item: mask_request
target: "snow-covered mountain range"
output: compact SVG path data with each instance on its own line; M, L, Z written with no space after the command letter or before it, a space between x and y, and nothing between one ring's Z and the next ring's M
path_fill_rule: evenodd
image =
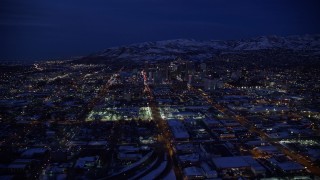
M313 54L320 54L320 34L314 35L292 36L285 37L273 36L263 36L255 38L239 40L222 40L200 41L189 39L181 39L151 42L147 42L117 47L109 48L103 51L92 54L85 59L99 59L122 60L144 61L149 60L167 60L174 59L178 57L184 57L191 60L203 60L209 58L211 58L218 53L223 53L246 52L261 50L285 50L309 52Z

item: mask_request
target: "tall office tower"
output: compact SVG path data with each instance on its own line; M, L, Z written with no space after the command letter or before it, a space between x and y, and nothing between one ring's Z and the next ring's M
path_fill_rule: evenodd
M206 63L201 63L200 66L200 75L201 79L204 79L206 76L207 68L206 67Z
M201 63L200 66L200 68L202 72L206 72L206 67L207 69L206 63Z
M162 73L163 71L163 77L165 81L169 81L169 68L170 67L166 66L164 67Z
M192 75L189 75L188 80L188 84L191 84L192 82Z
M188 74L192 74L193 76L195 69L195 65L193 61L187 61L186 64L186 70Z
M222 88L223 86L223 81L222 81L217 78L207 77L205 78L204 79L204 90L209 91L215 90L217 88Z
M161 84L162 84L162 74L158 69L155 73L154 71L154 84L158 85Z

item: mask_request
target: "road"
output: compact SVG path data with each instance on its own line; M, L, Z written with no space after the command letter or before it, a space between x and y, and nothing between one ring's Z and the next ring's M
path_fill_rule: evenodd
M99 90L98 94L88 103L83 117L85 119L81 119L80 123L84 122L87 115L99 102L105 98L108 92L110 87L115 83L117 76L124 68L125 67L121 67L118 71L112 74L108 80Z
M107 83L102 86L99 91L98 95L91 100L91 102L89 102L87 106L87 110L86 113L89 113L97 104L99 102L105 97L109 89L114 83L116 80L117 74L118 74L125 68L123 67L119 69L120 70L113 74L112 74L108 81L107 82Z
M171 142L171 132L166 122L161 117L159 107L158 107L156 102L154 99L152 91L147 82L147 79L145 71L141 71L142 75L144 79L144 86L145 86L144 90L148 97L148 100L149 106L152 112L152 115L153 119L156 123L160 133L158 136L158 139L169 156L168 159L168 165L173 167L173 169L175 173L177 179L183 179L182 177L182 173L180 169L176 163L175 164L173 160L175 156ZM171 169L172 168L168 167L165 173L168 174L170 173Z
M258 129L251 124L244 116L236 115L232 112L231 112L226 108L216 103L209 98L202 90L191 87L190 86L190 90L197 92L201 96L211 105L221 113L231 115L231 119L232 118L236 120L243 126L247 128L250 132L259 134L260 137L267 142L276 147L283 153L304 166L313 174L319 176L320 176L320 167L314 166L312 164L310 160L306 157L290 150L273 139L269 137L268 136L267 134L259 129Z

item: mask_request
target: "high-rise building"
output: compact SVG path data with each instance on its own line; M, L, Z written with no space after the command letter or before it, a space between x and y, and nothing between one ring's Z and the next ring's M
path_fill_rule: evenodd
M189 75L188 80L188 84L191 84L192 82L192 75Z
M217 78L207 77L205 78L204 79L204 90L209 91L215 90L217 88L222 88L223 86L223 82L219 79Z
M154 81L154 84L158 84L156 85L162 84L162 78L163 80L162 76L163 77L161 72L158 70L155 72L154 73L154 79L153 77Z

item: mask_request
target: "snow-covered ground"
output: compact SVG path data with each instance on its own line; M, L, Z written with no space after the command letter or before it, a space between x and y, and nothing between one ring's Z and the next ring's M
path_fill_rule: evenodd
M315 54L320 51L320 33L315 35L293 36L284 37L274 36L262 36L254 38L238 40L222 40L200 41L189 39L181 39L152 42L147 42L117 47L109 48L103 51L91 55L90 57L102 57L106 59L118 59L131 60L141 62L148 60L152 60L156 61L163 60L171 60L177 57L185 56L190 59L196 60L201 59L211 58L218 52L235 52L270 49L283 49L299 51L300 50L306 50L311 51Z
M174 172L172 168L171 170L167 176L163 178L165 179L163 180L171 180L176 179L175 173Z
M144 177L140 179L143 180L149 180L154 179L160 175L165 169L167 165L167 161L165 161L161 163L158 168L152 171Z

